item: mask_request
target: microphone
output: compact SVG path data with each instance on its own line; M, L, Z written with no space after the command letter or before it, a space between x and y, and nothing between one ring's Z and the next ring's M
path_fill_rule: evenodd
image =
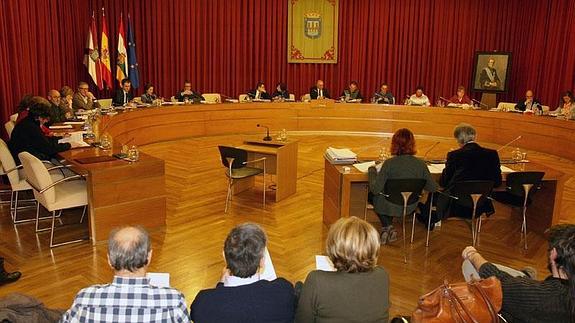
M449 103L453 103L453 102L447 99L440 96L440 98L439 96L440 100L442 100Z
M272 141L272 138L269 133L269 127L265 126L266 125L257 124L257 127L261 127L266 128L266 136L262 139L265 141Z
M503 146L498 149L497 152L501 151L502 150L506 147L518 140L522 138L521 134L520 136L517 137Z
M485 104L484 104L481 102L474 99L471 100L476 103L477 103L481 106L487 108L489 108L489 106Z
M440 144L439 140L438 142L435 142L426 152L423 157L424 161L425 160L429 153L439 144Z

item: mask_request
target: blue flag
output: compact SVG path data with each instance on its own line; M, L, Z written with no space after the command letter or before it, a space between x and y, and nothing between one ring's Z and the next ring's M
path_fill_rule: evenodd
M129 14L128 16L127 40L128 42L128 54L129 70L128 74L133 88L139 88L139 82L138 65L136 57L136 51L134 33L132 25Z

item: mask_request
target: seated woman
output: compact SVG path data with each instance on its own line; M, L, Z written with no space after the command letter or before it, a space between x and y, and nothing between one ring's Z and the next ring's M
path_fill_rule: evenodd
M247 93L248 97L254 100L270 100L273 98L266 92L265 85L263 82L258 82L255 89L252 90Z
M72 106L74 91L68 86L63 86L60 91L61 98L60 105L61 110L64 111L64 115L65 119L72 119L74 118L74 114Z
M379 244L378 233L372 225L354 216L340 219L330 227L326 241L326 253L335 268L335 272L316 270L309 273L302 288L296 313L295 323L319 322L388 322L389 316L389 280L388 273L381 267L377 266L377 260L379 252Z
M341 98L345 100L346 102L352 100L357 100L361 101L363 98L360 92L358 87L358 83L356 81L352 81L349 85L347 89L344 90L341 96Z
M419 86L416 89L416 90L415 94L411 95L407 101L407 105L416 106L431 106L430 101L428 97L423 93L423 87Z
M276 99L283 100L281 99L286 100L290 98L290 94L285 83L280 83L282 82L278 83L276 87L276 91L272 94L272 97L275 101Z
M394 204L388 201L383 194L387 179L426 179L425 191L434 192L438 189L438 185L433 179L427 166L424 161L416 157L415 140L413 133L408 129L403 128L396 131L392 137L390 151L393 157L385 161L379 171L373 166L369 168L369 187L375 212L379 217L383 227L381 238L381 243L394 242L397 238L397 233L392 224L392 217L399 217L403 216L403 206ZM408 205L407 210L408 214L415 211L417 203Z
M40 97L34 97L31 101L29 106L28 115L16 125L12 133L8 146L16 162L19 164L18 154L24 151L28 152L42 160L49 160L56 157L59 152L65 151L73 147L68 143L58 143L59 137L46 137L40 126L49 122L50 115L49 110L50 103L45 99Z
M147 104L151 104L157 99L157 95L154 92L154 87L152 84L148 83L144 86L144 92L141 96L141 99L142 103Z
M379 91L374 93L374 95L372 99L372 103L385 104L391 104L389 105L395 104L395 99L393 95L389 90L389 88L387 84L382 84Z
M571 91L567 91L563 94L562 98L562 102L558 108L554 111L553 111L552 115L558 116L562 116L569 120L574 120L575 118L575 99Z

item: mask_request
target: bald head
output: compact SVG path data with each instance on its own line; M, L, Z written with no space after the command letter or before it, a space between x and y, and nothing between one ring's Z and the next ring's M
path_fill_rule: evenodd
M59 105L60 103L60 99L61 97L60 92L54 89L53 89L48 92L48 100L54 104Z
M534 96L534 94L532 90L527 90L525 95L527 100L532 100Z
M316 87L319 89L323 89L324 87L324 82L322 80L318 80L316 83Z
M108 256L110 265L117 271L121 271L125 270L133 272L146 268L150 258L151 246L148 234L142 227L132 227L128 226L122 228L116 229L111 232L108 243Z

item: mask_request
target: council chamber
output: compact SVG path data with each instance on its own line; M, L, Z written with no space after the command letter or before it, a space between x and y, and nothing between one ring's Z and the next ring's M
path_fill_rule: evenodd
M249 0L243 1L155 0L5 0L0 5L0 115L5 128L0 145L0 320L10 322L575 322L575 143L572 138L575 131L575 4L571 1L441 1Z

